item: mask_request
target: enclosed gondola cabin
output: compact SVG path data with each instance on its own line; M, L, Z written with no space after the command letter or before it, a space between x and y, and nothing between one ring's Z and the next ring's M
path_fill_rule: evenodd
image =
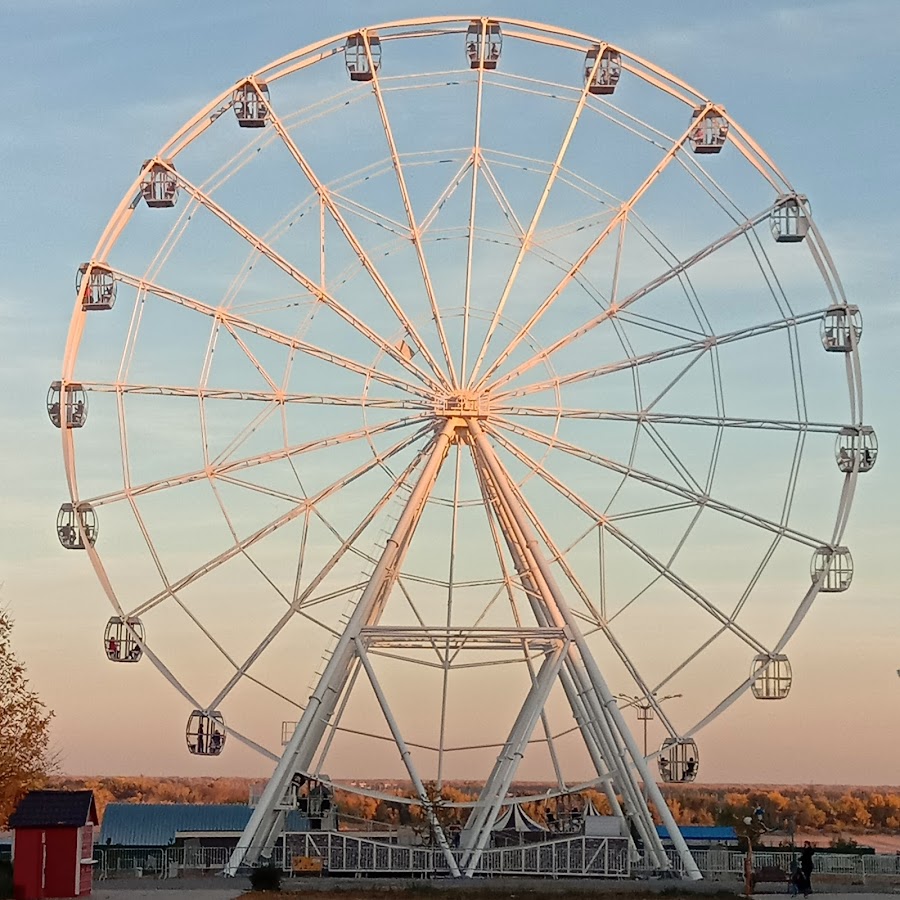
M602 53L599 45L589 49L586 55L584 65L584 77L589 93L593 95L609 95L613 94L621 76L621 56L619 52L609 47L603 48ZM599 54L599 64L597 61Z
M696 744L691 738L668 737L664 741L659 751L658 758L658 768L663 782L670 783L687 783L695 780L699 769L699 755Z
M466 36L466 54L471 69L482 69L491 70L496 69L500 58L502 47L502 36L500 25L496 22L490 21L472 20L468 28Z
M88 263L84 263L78 269L75 282L76 296L81 296L82 309L86 311L97 310L109 310L114 306L116 295L116 283L112 272L104 266Z
M62 381L53 381L50 386L47 397L47 410L49 418L55 427L62 428L64 422L66 428L81 428L85 424L87 415L87 397L82 385L77 383L67 384L64 390Z
M854 471L867 472L873 468L877 458L878 450L877 439L873 428L869 426L854 427L850 426L841 429L836 442L836 459L840 472L849 473Z
M729 128L728 122L724 115L712 108L698 107L693 110L692 117L693 122L689 134L689 138L694 154L714 154L719 153L726 142Z
M755 699L770 700L786 699L790 691L792 682L792 672L788 657L782 654L768 654L762 653L754 657L751 669L751 690Z
M76 506L71 503L64 503L60 508L57 519L57 533L60 543L65 549L80 550L85 549L86 543L92 546L96 543L98 532L97 518L95 512L89 503L81 502Z
M261 82L255 83L246 81L235 90L232 96L232 105L239 127L246 128L264 128L269 114L269 95L267 85Z
M178 183L174 168L170 160L165 163L146 160L142 168L144 174L141 184L141 193L148 207L153 208L171 208L175 205L178 194Z
M810 570L811 578L813 583L819 583L819 590L823 592L841 592L847 590L851 583L853 575L853 561L849 550L845 547L833 547L823 546L816 549L813 555Z
M186 729L186 740L189 751L192 755L213 756L221 755L226 739L226 731L223 717L220 711L194 710L189 717Z
M346 67L352 81L365 82L371 81L381 65L381 40L376 34L368 32L366 34L358 33L348 36L344 50Z
M142 656L142 644L144 640L144 632L143 625L140 619L134 617L126 619L116 616L109 619L104 632L104 648L107 658L114 662L132 663L140 660Z
M860 339L863 330L861 314L856 306L850 306L832 305L824 314L821 325L821 337L824 348L828 352L851 352Z
M770 223L772 234L776 242L783 243L795 243L802 242L805 238L809 229L808 204L805 197L799 195L781 196L776 204L772 214Z

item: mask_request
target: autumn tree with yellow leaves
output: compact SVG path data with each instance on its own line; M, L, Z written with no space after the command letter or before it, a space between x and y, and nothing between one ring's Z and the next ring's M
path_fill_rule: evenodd
M11 635L14 621L7 610L0 610L0 829L4 826L21 797L29 790L41 786L52 763L49 749L51 713L36 694L30 687L25 668L16 658L12 650Z

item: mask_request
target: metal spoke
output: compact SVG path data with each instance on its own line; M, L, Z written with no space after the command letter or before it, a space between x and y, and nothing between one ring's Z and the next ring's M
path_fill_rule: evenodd
M409 360L389 341L382 337L341 304L317 282L311 279L281 256L261 237L249 230L210 197L163 161L157 161L157 164L167 169L185 191L275 265L303 286L313 297L317 298L360 334L425 384L435 389L440 385L424 371Z
M384 100L378 68L374 64L367 34L364 39L367 58L370 70L373 74L372 86L398 185L409 226L409 233L415 249L426 292L447 368L450 386L456 390L459 386L459 382L437 301L431 277L425 257L422 241L422 232L416 222L404 174ZM442 380L446 381L446 377L441 373Z
M85 391L99 393L112 393L129 395L184 397L203 400L248 401L285 404L301 404L357 408L396 409L421 411L431 408L424 401L327 394L300 394L283 392L279 389L272 391L260 391L219 388L90 381L80 383Z
M307 607L320 603L322 598L312 597L314 593L375 518L396 495L424 458L428 447L421 450L396 480L371 508L356 527L313 578L303 591L299 593L299 577L295 588L297 592L288 609L270 630L257 647L246 659L212 702L211 708L216 708L295 615ZM329 595L327 599L343 594L343 590L337 594ZM353 585L352 589L357 591L362 585Z
M411 445L429 431L434 431L429 427L396 443L385 451L333 482L313 496L273 520L218 556L184 576L172 585L171 590L172 595L227 562L235 556L304 514L309 510L315 510L317 505L349 484L375 468L382 466L384 462ZM163 601L171 592L166 591L151 598L130 612L128 616L140 616Z
M687 258L673 265L669 269L623 299L610 306L597 316L560 338L550 346L524 362L510 372L491 383L492 390L520 376L537 364L591 331L603 322L613 317L656 289L682 274L696 264L727 245L770 217L774 207L770 206L755 216L749 218L729 232ZM573 280L592 253L619 224L624 222L631 205L625 204L620 211L592 244L521 329L517 333L507 347L487 370L478 383L476 389L482 388L490 377L514 351L566 287Z
M609 534L696 604L743 641L757 653L765 652L765 648L757 639L731 619L728 615L689 584L674 573L670 566L660 561L585 501L572 489L563 482L540 467L537 462L528 454L509 441L501 440L501 444L524 464L534 468L540 478L549 484L587 516L599 524L602 522Z
M475 380L489 347L490 342L497 327L526 255L532 242L546 204L549 198L588 98L589 94L589 86L601 62L601 55L597 54L589 76L585 81L568 126L545 184L542 193L521 243L519 251L507 279L472 369L471 380Z
M461 353L460 378L462 384L468 384L467 369L470 307L471 297L477 190L481 157L481 134L484 80L484 68L480 65L477 71L476 102L472 156L472 180L470 196L465 275L463 326ZM486 41L485 35L486 23L482 22L482 47Z
M695 425L794 432L801 431L805 432L837 434L845 426L835 423L773 419L739 418L713 415L705 416L690 414L617 411L571 408L554 408L498 405L492 407L492 412L505 416L516 416L615 421L671 425Z
M88 501L94 506L100 506L209 478L213 478L272 462L290 458L350 441L367 440L372 436L428 421L430 416L423 415L389 422L381 425L352 430L280 449L185 473L166 479L149 482L136 486L129 485L122 490L95 496Z
M497 392L494 396L495 401L537 393L592 379L604 375L639 367L646 364L674 358L691 353L705 353L717 347L758 337L785 329L792 329L808 323L821 321L826 311L821 309L815 311L744 328L718 335L711 335L664 349L626 358L618 361L529 384L523 387Z
M299 166L348 242L405 331L418 348L439 380L445 381L445 376L434 359L411 319L407 315L376 268L370 257L338 208L328 188L322 183L270 104L269 113L274 127L291 155ZM410 211L410 227L414 236L414 225ZM321 293L326 292L320 282L319 288ZM404 189L404 201L408 203L408 197ZM392 154L397 153L392 145ZM418 240L414 237L417 247L419 247ZM429 294L433 301L433 293Z
M501 419L492 421L491 433L509 452L524 453L497 430L502 429L596 465L607 470L691 501L701 507L708 508L782 536L813 549L827 542L721 501L705 493L698 492L627 465L615 461L558 438L552 438L526 427ZM597 521L610 522L610 517L600 515ZM533 464L543 471L542 465Z
M432 390L386 373L372 366L367 366L340 354L317 346L294 336L287 335L277 330L242 317L223 307L214 307L196 299L117 269L110 269L117 279L134 287L141 292L150 293L158 297L203 314L219 322L227 322L233 327L256 334L273 342L301 352L316 359L333 364L377 382L395 387L407 392L426 398L432 397Z

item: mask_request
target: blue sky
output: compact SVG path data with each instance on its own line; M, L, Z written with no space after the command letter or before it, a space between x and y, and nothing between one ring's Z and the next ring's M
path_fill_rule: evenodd
M0 465L5 512L0 519L2 597L15 614L17 648L42 696L57 712L56 737L68 772L207 772L211 763L186 758L178 734L186 715L184 704L149 670L119 678L102 657L98 635L109 612L84 557L60 550L52 521L66 490L57 437L42 407L48 383L58 375L72 306L74 269L86 258L138 168L184 121L236 79L308 42L377 21L459 12L443 4L400 2L305 5L276 1L249 11L244 3L160 2L148 10L113 0L7 2L0 46L8 74L6 121L0 139L5 198L0 210L0 321L3 336ZM597 35L649 59L721 104L756 138L799 190L807 194L851 300L862 307L866 329L861 347L868 421L876 427L882 450L876 469L861 479L846 542L855 555L856 575L851 592L822 597L789 648L797 680L789 701L773 705L739 704L703 734L706 780L896 783L895 716L900 697L900 618L891 565L900 533L895 507L900 491L895 449L900 438L896 415L900 310L896 294L898 222L896 90L900 81L896 52L900 31L900 9L893 1L724 4L706 2L603 5L574 2L548 7L536 0L497 1L484 13L541 21ZM215 772L258 772L265 768L248 755L216 760ZM127 714L137 741L109 740L109 721ZM153 747L157 732L171 738Z

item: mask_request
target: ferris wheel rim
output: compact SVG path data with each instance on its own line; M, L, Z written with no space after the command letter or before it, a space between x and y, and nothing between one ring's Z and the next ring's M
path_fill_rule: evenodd
M64 380L69 380L65 376L70 376L74 370L75 363L77 358L78 345L80 342L80 332L83 327L83 322L85 314L85 310L80 310L80 317L81 321L76 328L75 318L79 318L79 310L76 303L76 312L73 318L73 330L70 334L70 340L67 344ZM273 68L278 65L287 60L295 60L301 58L303 55L345 38L348 33L343 33L320 42L308 45L307 47L269 65L259 70L251 77L255 78L259 76L263 76ZM372 26L369 30L387 30L391 28L422 25L451 23L465 21L456 17L441 17L436 19L412 19ZM74 447L68 447L67 444L71 444L72 436L63 428L63 440L65 449L66 469L72 495L73 502L77 502L77 488L74 465ZM534 26L542 29L551 28L548 26L544 26L513 19L497 18L496 21L503 23L513 24L517 26L528 27ZM95 255L95 261L100 262L105 262L110 252L116 243L114 237L111 244L109 242L106 252L99 255ZM102 565L95 549L92 545L88 550L88 554L91 559L95 569ZM589 38L576 32L570 32L565 29L559 29L558 32L574 38L597 41ZM804 605L808 608L809 604L814 597L816 585L809 589L812 591L812 597L807 596L801 603L801 609ZM786 633L783 639L769 652L778 652L786 641L790 635ZM162 157L176 138L179 133L178 131L168 144L164 144L159 156ZM230 88L221 95L212 105L219 103L230 95L232 89ZM838 543L841 529L836 525L836 531L831 543ZM749 680L736 690L743 692L749 685ZM77 334L74 350L70 346L73 334ZM857 353L855 346L852 351L854 361L858 366ZM633 59L640 60L640 58L632 55L629 52L616 47ZM172 153L172 157L176 156L185 147L179 147ZM840 296L844 296L838 279L836 285ZM823 241L820 246L824 249L826 259L830 259ZM697 729L692 729L688 731L679 733L689 736ZM117 601L114 601L114 605L123 615L127 614L117 605ZM120 233L127 221L116 226ZM105 234L98 245L98 251L107 237ZM708 715L704 719L701 724L705 724L711 719ZM280 77L287 77L284 75L277 75L269 80L276 80ZM829 272L836 278L836 270L832 271L829 265ZM720 429L724 427L721 421L716 425ZM368 379L371 374L367 374L366 392L368 389ZM729 121L732 125L736 125L729 115ZM381 347L379 355L385 352L385 348ZM855 472L852 477L852 483L855 484ZM858 398L861 408L861 391ZM798 621L796 624L792 623L794 630L799 623ZM409 35L400 35L397 37L412 37ZM706 100L699 95L696 95L699 99ZM759 644L761 650L767 649ZM773 170L780 176L777 169ZM223 513L228 516L223 507ZM840 520L841 515L839 511L838 518ZM139 178L135 183L136 186L139 182ZM111 227L114 220L110 220ZM371 373L374 366L368 371ZM667 76L670 73L663 73ZM202 114L194 118L199 118ZM786 180L783 184L787 185ZM195 139L191 137L191 141Z

